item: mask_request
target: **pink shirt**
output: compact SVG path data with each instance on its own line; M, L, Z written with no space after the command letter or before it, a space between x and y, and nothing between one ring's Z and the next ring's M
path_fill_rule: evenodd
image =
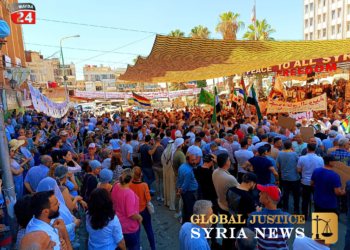
M116 212L116 214L120 222L122 229L123 234L134 233L138 231L139 227L139 222L129 217L139 213L139 199L137 195L130 189L120 189L117 184L115 184L112 191L111 195L113 202L113 208Z

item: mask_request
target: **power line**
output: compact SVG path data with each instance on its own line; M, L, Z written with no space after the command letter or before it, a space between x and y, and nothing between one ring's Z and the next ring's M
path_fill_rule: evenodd
M108 51L99 50L89 49L78 48L68 47L62 47L65 49L79 50L95 52L110 52ZM51 47L60 48L60 46L48 45L43 44L29 43L25 43L28 45L40 46L47 47ZM112 52L110 53L122 54L133 55L138 56L139 54L130 53L122 52Z
M127 29L126 28L112 27L99 25L89 24L78 23L55 20L45 19L40 18L36 18L36 20L39 20L53 22L69 24L84 26L94 27L99 28L113 29L118 30L128 31L137 32L145 33L160 34L157 32L145 31L141 30Z
M104 55L108 53L112 53L110 52L123 48L136 43L146 39L154 36L154 34L151 35L146 37L138 40L136 41L125 45L112 50L106 52L99 55L93 56L95 57L88 58L84 60L77 63L75 64L77 64L93 59L100 56Z

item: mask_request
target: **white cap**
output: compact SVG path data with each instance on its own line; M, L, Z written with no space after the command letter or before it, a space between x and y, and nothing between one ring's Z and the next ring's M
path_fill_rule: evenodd
M96 144L94 143L90 143L89 146L89 148L96 148Z
M60 136L69 134L64 130L59 133Z
M267 119L267 116L264 116L263 119Z

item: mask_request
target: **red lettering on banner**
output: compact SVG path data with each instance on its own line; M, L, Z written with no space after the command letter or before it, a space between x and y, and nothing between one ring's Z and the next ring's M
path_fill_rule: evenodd
M305 74L309 74L313 72L313 68L311 67L306 67L305 70Z
M321 65L319 65L315 67L315 72L322 72L324 69L325 68Z
M278 76L282 74L282 71L277 71L277 76Z
M304 74L304 68L298 68L298 75Z
M291 75L294 76L296 75L296 69L292 69L291 71Z
M289 71L288 70L284 70L283 72L283 76L289 76Z
M327 64L326 67L326 71L335 71L336 69L337 64L335 63L331 64Z

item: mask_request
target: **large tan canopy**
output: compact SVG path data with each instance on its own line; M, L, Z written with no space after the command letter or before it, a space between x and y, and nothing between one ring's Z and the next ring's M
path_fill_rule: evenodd
M209 79L232 75L257 69L264 68L289 62L329 57L347 54L350 52L350 39L338 40L306 41L236 41L174 37L157 35L150 55L146 58L139 57L137 63L133 66L128 65L127 70L124 75L120 76L120 80L144 82L174 82L189 81Z

